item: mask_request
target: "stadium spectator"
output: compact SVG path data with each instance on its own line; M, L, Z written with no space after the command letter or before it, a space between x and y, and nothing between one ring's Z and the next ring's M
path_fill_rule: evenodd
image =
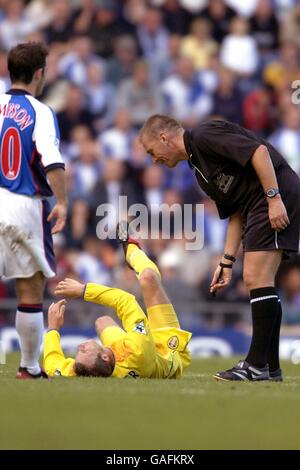
M137 134L137 133L132 127L130 112L127 108L122 108L124 109L119 109L116 113L114 121L113 126L108 129L100 134L99 139L103 149L104 156L126 161L130 160L131 156L132 148L133 141Z
M105 65L104 61L99 58L93 51L93 44L91 40L88 36L76 36L69 41L69 52L63 55L59 62L59 70L61 75L71 82L79 86L84 86L87 80L87 69L92 63L104 67Z
M198 18L191 23L190 30L190 34L186 36L182 40L181 52L184 57L190 58L193 62L195 69L201 69L206 68L209 62L210 57L215 55L217 50L217 43L212 39L211 34L212 30L211 23L204 19Z
M75 12L74 24L73 25L74 33L87 36L89 33L90 28L97 10L97 2L94 0L81 0L79 6Z
M158 59L163 60L167 57L168 31L163 24L163 16L161 11L156 8L148 8L145 12L142 20L137 29L137 36L143 52L143 56L151 63L152 60L155 63Z
M225 36L229 33L229 26L231 21L236 15L235 11L227 5L224 0L210 0L205 9L201 13L201 17L205 18L211 22L212 28L212 35L215 40L220 44L223 40Z
M164 173L163 169L159 166L148 166L144 171L143 175L143 179L144 195L146 204L151 214L156 213L160 213L160 207L163 202L164 198Z
M269 91L264 87L260 87L262 88L257 88L252 91L244 98L243 105L243 119L245 127L253 131L262 137L266 137L269 133L272 127L273 121L271 101L272 101Z
M67 41L71 38L73 34L73 30L74 12L73 12L70 0L53 0L51 3L53 15L53 18L50 24L43 30L46 38L47 43L52 45L56 45L60 47L62 51L66 51L66 45Z
M26 17L24 10L24 0L7 0L4 5L5 16L4 17L0 24L0 46L7 51L9 50L18 44L24 42L28 34L36 30L37 26L35 22L30 19Z
M60 74L59 67L59 53L52 48L47 63L48 71L42 97L41 97L44 103L53 108L57 113L63 110L66 95L68 90L68 81Z
M105 219L106 223L101 225L106 232L108 237L115 232L116 225L119 217L125 214L119 214L119 200L120 196L126 196L128 207L137 202L141 202L140 196L131 182L126 179L126 167L123 161L108 158L104 160L102 176L94 185L92 193L93 228L96 230L97 223ZM101 212L97 212L97 209L100 204L108 204L108 207L102 206Z
M146 61L140 61L136 62L132 77L125 80L118 86L116 98L116 108L124 108L129 109L133 125L140 128L144 121L148 117L154 112L160 112L162 108L162 103L161 96L156 86L151 83L149 71L149 67Z
M27 18L36 25L36 27L38 30L48 27L53 20L54 11L53 13L52 3L54 3L50 0L33 0L28 3L27 1L24 11Z
M110 83L114 85L118 85L120 81L124 80L126 78L130 78L133 73L135 64L138 58L138 49L136 41L134 37L130 35L121 35L116 38L113 46L114 48L113 55L107 62L107 79Z
M280 32L280 39L282 43L288 42L292 42L296 44L299 50L300 48L300 3L296 1L294 8L290 9L284 17L283 19L282 26Z
M237 73L241 76L251 76L256 72L258 65L258 53L255 40L249 33L249 25L248 21L241 17L237 17L232 20L230 24L230 33L224 39L221 46L220 57L221 64Z
M277 47L278 47L279 25L277 18L273 9L271 0L259 0L254 14L250 19L250 28L251 34L255 39L260 53L264 54L272 52L274 53Z
M219 71L219 77L218 75L219 82L216 90L213 95L213 101L212 114L217 116L221 116L230 121L236 122L238 124L243 125L242 101L243 99L242 95L236 85L236 79L235 75L231 70L221 67Z
M99 131L104 129L111 125L113 120L114 106L114 87L106 81L106 77L104 64L93 62L87 66L86 71L87 76L86 81L83 86L83 89L87 98L87 106L93 115L94 125L95 129Z
M86 236L82 238L82 249L79 253L74 264L74 269L77 276L85 282L89 282L90 279L97 279L97 283L110 285L112 281L111 274L111 270L107 267L103 261L103 250L101 251L101 242L94 236Z
M7 89L9 89L10 82L7 65L7 54L5 50L4 49L0 49L0 94L4 93Z
M202 85L200 75L195 70L192 60L188 58L182 57L176 61L176 72L171 75L164 80L161 85L161 89L164 99L164 109L167 109L169 113L173 115L178 119L185 122L190 122L207 117L211 109L212 105L211 98Z
M62 111L58 115L58 119L61 130L61 137L62 141L70 142L70 135L72 130L74 126L81 124L91 127L93 130L93 116L91 112L88 108L86 103L84 94L82 89L74 84L70 84L68 91L67 89L65 104Z
M79 159L72 163L74 180L77 193L82 196L88 197L97 181L101 172L101 157L99 145L97 141L91 139L86 141L79 146Z
M285 42L281 43L279 51L279 58L267 64L263 72L263 77L266 84L271 86L276 89L280 89L284 87L290 87L293 81L299 79L300 74L299 53L299 49L294 41L290 42Z
M123 33L130 32L130 28L122 23L118 17L118 3L114 0L103 0L97 7L93 22L90 27L88 32L94 44L95 48L97 54L106 59L112 57L113 51L113 46L115 39Z
M300 175L300 113L297 105L290 104L285 110L283 115L283 119L282 126L278 129L271 135L269 139L273 146L279 150L288 162L290 166L294 169L294 171Z
M168 30L169 32L183 36L187 34L189 26L193 18L192 14L184 8L181 5L179 0L165 0L162 6L163 18L163 22Z

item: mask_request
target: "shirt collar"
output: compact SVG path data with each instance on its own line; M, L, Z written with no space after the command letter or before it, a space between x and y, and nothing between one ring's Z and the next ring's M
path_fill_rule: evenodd
M193 166L191 165L192 153L191 147L190 143L191 137L190 133L191 134L189 130L185 130L183 136L184 144L188 157L188 162L189 166Z
M6 94L13 95L30 95L31 97L31 92L30 94L27 90L21 89L11 88L10 90L6 91Z

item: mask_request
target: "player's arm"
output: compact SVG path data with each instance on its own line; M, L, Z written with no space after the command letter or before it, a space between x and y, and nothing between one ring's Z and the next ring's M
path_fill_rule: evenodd
M278 183L272 161L267 148L265 145L260 145L251 158L251 163L258 177L265 192L272 188L274 189L278 189ZM269 206L269 217L272 228L276 230L284 230L289 224L289 220L286 209L279 194L272 198L267 197L267 201Z
M89 283L85 285L74 280L68 278L58 284L55 290L56 295L72 298L84 298L85 301L104 305L113 308L122 322L123 327L127 331L132 331L133 328L138 322L143 321L147 324L147 318L140 306L133 295L123 290L93 283Z
M105 316L99 317L95 322L95 326L97 334L100 337L102 333L106 328L111 327L115 327L120 328L118 324L110 317L106 315Z
M229 217L229 222L227 227L227 231L224 249L224 254L227 254L231 256L236 257L240 246L242 234L242 226L243 222L242 217L240 210L239 210ZM226 287L230 283L232 276L232 269L228 268L223 268L222 275L220 278L221 266L218 266L214 274L210 287L210 292L213 293L217 291L218 289ZM224 264L232 264L232 262L222 256L221 262Z
M66 301L64 299L56 303L51 304L48 311L48 331L45 336L44 343L44 368L46 373L50 376L58 375L67 376L75 376L74 367L74 359L65 357L61 347L59 329L63 326Z
M58 233L64 228L67 211L67 199L65 187L65 181L64 170L65 166L59 149L60 139L60 135L56 116L50 108L44 105L40 105L37 109L36 123L33 135L35 142L37 151L39 154L51 188L56 198L56 203L48 217L48 222L56 218L56 223L52 229L52 233Z
M56 168L54 169L48 170L47 175L48 180L51 188L56 198L56 204L53 208L49 215L47 220L50 221L54 219L56 220L55 224L52 229L52 234L60 232L64 227L66 219L67 213L67 198L65 188L65 180L64 169L60 168Z

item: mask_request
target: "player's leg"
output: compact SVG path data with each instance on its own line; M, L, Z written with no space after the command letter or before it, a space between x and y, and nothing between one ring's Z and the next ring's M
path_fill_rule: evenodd
M273 347L278 347L279 340L280 324L278 327L278 296L275 287L275 277L281 261L282 255L282 250L265 251L246 252L244 260L244 281L249 293L252 313L253 329L252 339L249 351L245 361L241 361L236 367L227 371L215 375L215 378L226 380L269 380L269 374L268 361L274 328L277 328Z
M17 378L25 378L26 370L30 374L40 376L41 370L39 364L40 349L42 342L44 329L43 312L43 297L45 282L44 275L39 271L29 278L17 279L15 284L18 303L16 318L16 329L19 335L20 341L21 355L20 370Z
M140 284L145 306L147 310L148 318L151 329L166 327L166 326L180 328L176 313L163 287L159 270L156 264L135 244L129 243L126 252L126 261L135 271Z
M246 360L254 365L261 366L267 364L271 358L270 365L271 372L279 368L279 340L281 320L281 309L278 294L275 288L275 277L282 259L282 250L271 250L273 251L251 252L246 252L244 262L244 282L249 293L252 313L253 327L253 333L251 345Z

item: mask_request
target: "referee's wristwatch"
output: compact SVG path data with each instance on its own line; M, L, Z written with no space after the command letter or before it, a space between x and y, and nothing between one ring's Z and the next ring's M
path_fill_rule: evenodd
M268 189L265 193L265 195L269 198L273 198L277 195L281 193L280 192L278 188L272 188Z

